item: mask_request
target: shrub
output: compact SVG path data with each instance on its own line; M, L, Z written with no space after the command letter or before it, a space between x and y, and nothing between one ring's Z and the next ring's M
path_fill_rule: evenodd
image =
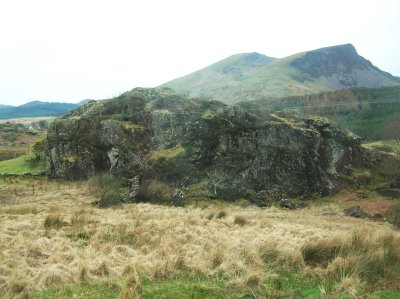
M173 194L173 190L170 186L163 182L156 180L146 180L141 184L138 196L141 200L145 201L154 202L169 202L171 199Z
M18 138L17 134L10 132L12 133L8 133L3 135L3 139L10 142L16 141L17 137Z
M121 187L121 182L118 178L113 176L108 173L103 173L98 175L90 177L88 181L89 186L93 192L95 192L99 199L96 203L99 207L107 207L113 205L119 204L119 203L123 202L123 195Z
M101 207L108 207L114 205L119 204L123 202L123 196L120 191L119 187L110 188L106 190L100 199L97 203L98 206Z

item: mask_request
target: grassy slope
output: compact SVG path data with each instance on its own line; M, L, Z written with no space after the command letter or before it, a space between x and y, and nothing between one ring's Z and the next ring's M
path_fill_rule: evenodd
M188 75L163 84L162 86L168 87L191 94L189 96L200 96L204 94L213 97L225 103L232 104L244 99L249 100L254 100L264 96L286 96L296 94L304 94L321 91L327 89L323 80L319 79L315 80L301 73L289 64L294 60L304 55L301 53L292 56L280 59L255 67L247 68L244 62L247 54L240 54L229 57L217 63ZM232 67L239 68L240 71L228 74L221 71L227 67Z
M250 54L249 53L234 55L186 76L168 82L162 85L188 94L193 97L205 95L216 99L228 104L259 99L267 97L281 97L310 94L330 90L327 83L328 78L334 80L338 79L342 83L334 85L330 82L329 86L340 86L345 89L351 82L342 82L338 78L349 76L346 71L340 71L345 64L349 64L353 68L351 74L356 77L358 82L363 82L364 78L374 77L378 86L389 86L398 85L400 81L395 78L389 79L383 72L376 77L378 70L357 54L352 45L340 45L296 54L283 58L277 59L250 67L246 63ZM362 75L356 72L366 66L368 71ZM305 58L300 67L298 64L301 59ZM234 71L226 73L226 68ZM331 78L336 75L336 79ZM337 69L334 68L337 63Z
M193 97L204 96L211 97L228 104L265 98L311 94L330 90L326 82L326 76L314 77L302 72L291 64L304 57L308 52L304 52L290 56L251 66L246 64L246 57L251 54L242 54L234 55L186 76L173 80L162 85L188 94ZM396 85L396 82L390 82L382 77L381 85L388 86ZM228 68L237 70L233 72L224 72ZM357 60L360 56L355 56L348 58Z
M285 58L279 59L269 64L253 70L239 85L241 92L246 98L248 100L257 99L261 97L281 97L296 94L308 94L322 91L327 89L323 78L315 79L303 74L293 67L291 66L291 62L296 59L301 57L305 53L300 53Z
M2 161L0 161L0 174L6 173L19 174L29 173L33 173L45 170L45 163L46 162L42 161L33 165L32 165L27 162L28 159L32 157L31 155L25 155L14 159Z
M364 143L362 146L369 149L379 147L385 146L390 147L393 151L395 153L399 155L400 155L400 141L392 140L380 140L382 141L377 141L368 143Z

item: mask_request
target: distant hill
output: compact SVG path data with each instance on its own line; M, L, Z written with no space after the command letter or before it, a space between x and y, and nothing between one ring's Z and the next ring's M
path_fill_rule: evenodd
M231 104L243 101L256 100L262 98L292 96L310 94L326 91L358 87L376 88L400 84L400 78L383 71L376 67L368 60L358 55L353 45L345 44L296 54L288 57L278 59L255 53L247 53L234 55L188 75L168 82L161 86L168 87L193 97L204 96L212 98Z
M51 116L59 116L64 114L79 107L81 104L53 102L32 101L20 106L16 106L0 105L0 119L17 118L28 117Z

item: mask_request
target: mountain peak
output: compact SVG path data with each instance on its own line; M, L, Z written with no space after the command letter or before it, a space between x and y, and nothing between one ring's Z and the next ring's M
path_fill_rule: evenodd
M349 43L309 51L278 59L254 52L233 55L211 65L186 76L170 81L162 85L194 97L203 96L209 96L229 104L263 98L292 96L316 93L324 91L357 87L375 88L400 84L400 78L394 76L377 68L369 61L358 54L356 48Z
M266 55L255 52L251 52L253 53L245 53L244 56L244 60L249 66L260 65L266 64L274 60L274 58L266 56Z
M36 101L31 101L19 106L20 107L25 107L23 108L31 107L35 106L49 104L47 103L42 101L34 100Z
M359 55L352 44L346 44L323 48L305 52L303 56L292 61L291 65L301 72L308 75L313 78L325 77L329 89L337 89L355 87L371 87L373 88L382 86L386 82L393 82L400 83L400 79L382 71L376 67L368 60Z
M336 52L340 51L340 52L349 54L354 55L358 55L356 49L353 44L349 43L345 44L344 44L327 47L322 48L314 50L312 51L317 51Z
M305 52L303 56L292 61L291 65L300 71L309 75L315 78L322 76L331 76L339 72L349 73L354 67L362 69L368 67L372 67L372 64L367 60L359 56L355 48L352 44L344 44L346 45L341 45L323 48Z

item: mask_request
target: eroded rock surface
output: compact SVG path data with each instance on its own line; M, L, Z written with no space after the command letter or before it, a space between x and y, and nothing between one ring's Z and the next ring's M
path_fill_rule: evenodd
M295 117L282 113L272 114L249 103L230 107L216 101L189 99L168 89L142 89L138 88L126 93L114 99L90 103L55 121L49 129L46 146L47 160L47 174L52 178L83 179L104 171L129 179L135 178L135 191L131 192L133 197L141 193L140 189L144 182L150 187L149 181L156 181L171 189L184 188L187 196L206 185L206 196L231 199L240 198L254 198L258 194L263 194L263 201L279 200L284 196L294 197L327 194L334 192L339 185L338 177L352 167L360 150L360 139L351 133L343 131L324 119Z

